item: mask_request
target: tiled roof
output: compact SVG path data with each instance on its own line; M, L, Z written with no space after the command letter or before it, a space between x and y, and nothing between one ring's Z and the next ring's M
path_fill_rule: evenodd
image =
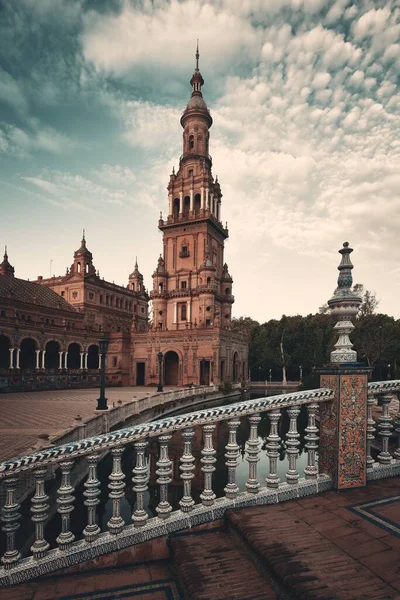
M46 286L34 283L8 275L0 275L0 299L5 298L18 301L37 306L45 306L43 307L73 312L77 313L73 306L55 292Z

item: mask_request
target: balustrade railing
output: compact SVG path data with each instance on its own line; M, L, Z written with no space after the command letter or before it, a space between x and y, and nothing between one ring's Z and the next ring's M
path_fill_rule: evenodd
M383 475L400 474L400 381L373 382L368 384L367 413L367 474L369 480ZM391 404L396 413L392 415L390 409Z
M12 584L125 547L190 526L221 518L228 507L271 503L324 491L332 487L329 475L319 472L317 417L320 403L333 400L333 390L321 389L292 393L241 402L150 422L51 448L0 464L0 479L4 480L6 495L2 516L5 545L0 572L0 585ZM369 384L368 417L368 451L367 464L370 470L379 465L400 464L400 410L398 410L394 429L397 441L394 448L390 441L393 425L388 406L394 394L400 396L400 381ZM30 556L23 558L15 540L21 517L17 493L18 478L27 473L34 474L35 492L31 500L31 519L34 524L34 537ZM71 525L74 521L74 490L70 475L76 461L87 462L87 474L84 486L86 525L78 536ZM136 452L132 472L133 491L136 498L129 525L122 516L121 505L124 500L126 475L121 468L122 454L128 446ZM98 474L99 461L109 451L113 464L106 483L112 512L105 531L101 531L98 512L99 496L105 493ZM149 446L156 439L158 443L155 478L158 487L156 516L152 517L146 509L145 497L148 491L150 477ZM248 478L242 490L236 482L239 453L237 433L241 420L246 419L249 435L242 452L248 463ZM268 473L264 479L258 476L257 468L261 452L261 441L257 430L263 413L268 416L269 428L265 446L268 459ZM56 502L61 519L61 529L56 539L57 548L51 548L45 536L52 502ZM56 499L49 499L45 487L45 473L49 466L60 469L61 477ZM299 466L299 441L298 418L303 406L307 416L304 445L307 460L303 473ZM222 464L217 464L215 438L216 426L226 421L228 437ZM183 484L178 510L174 510L170 487L173 473L179 473ZM176 469L169 453L172 434L182 435L183 449ZM201 457L193 455L194 427L202 427ZM215 469L226 478L223 497L217 497L215 485ZM202 492L197 496L192 489L192 481L196 470L202 474ZM278 459L282 452L286 453L288 468L285 477L279 476ZM383 444L375 462L372 457L375 429ZM376 428L373 419L373 408L377 397L383 406ZM280 427L286 411L289 425L286 437Z

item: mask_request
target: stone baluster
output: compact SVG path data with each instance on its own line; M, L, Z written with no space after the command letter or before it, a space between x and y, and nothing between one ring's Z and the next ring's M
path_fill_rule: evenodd
M249 438L246 443L247 460L249 464L249 477L246 483L246 488L249 493L258 493L260 486L257 476L257 464L259 461L260 445L260 441L258 437L258 425L261 419L260 415L256 414L248 416L250 427L250 431Z
M397 435L397 448L395 452L394 453L394 458L398 460L400 460L400 392L397 392L396 395L398 399L399 403L397 415L396 416L395 431Z
M32 503L31 510L32 516L31 518L35 525L35 540L31 548L32 553L34 558L37 559L44 557L49 547L49 543L44 538L44 525L48 517L49 506L47 502L49 498L45 492L45 478L47 471L47 467L39 467L33 472L35 480L35 493L31 501Z
M100 532L100 528L97 523L96 516L96 506L100 501L98 497L100 494L100 482L97 478L97 466L100 456L97 454L92 454L87 456L88 466L89 464L89 470L87 478L84 484L85 490L83 493L86 498L84 503L87 507L87 524L83 531L86 542L90 543L96 540Z
M375 422L373 418L373 407L376 401L374 395L369 394L367 398L367 431L366 454L366 461L367 469L372 468L375 462L371 454L371 445L375 438Z
M56 540L60 550L66 550L75 538L70 529L70 515L74 508L74 495L73 497L74 490L70 478L72 468L75 461L69 460L60 463L59 465L61 472L61 480L59 489L57 491L57 496L58 512L61 516L61 531Z
M168 455L168 445L172 437L171 435L163 435L159 437L160 451L159 459L156 464L157 468L156 473L157 477L157 482L160 487L160 501L156 508L157 513L159 518L164 519L168 518L171 511L172 507L168 501L168 484L172 482L171 475L172 471L171 467L172 463Z
M239 492L239 488L236 482L236 470L238 462L239 448L237 441L236 433L240 423L240 419L233 419L228 421L229 435L229 439L226 448L225 458L227 459L226 464L228 471L228 482L224 489L226 497L230 499L236 498Z
M288 484L298 484L299 475L296 466L299 453L298 447L300 443L299 440L300 435L297 430L297 419L300 412L300 408L295 406L287 409L289 420L289 429L286 438L286 451L288 458L289 467L285 477Z
M316 453L318 449L318 429L316 425L316 416L319 409L319 404L314 403L307 406L308 422L305 432L305 440L306 442L305 447L307 451L307 465L304 470L305 478L308 479L315 479L318 474L318 468L316 464Z
M266 485L270 488L277 488L280 482L278 474L278 462L280 445L281 439L278 433L278 427L281 414L280 408L268 413L270 424L270 431L267 440L267 453L269 460L269 473L266 479Z
M216 496L212 489L212 475L215 470L215 466L216 459L215 457L216 451L213 447L212 440L212 435L215 429L215 424L203 425L204 441L203 448L201 452L202 456L201 461L202 465L202 470L204 474L204 488L200 496L203 506L210 506L214 504Z
M17 502L16 497L18 478L15 474L6 478L4 483L5 487L6 498L5 503L2 509L2 520L4 524L2 528L6 537L6 550L1 560L2 560L5 569L10 569L17 564L21 556L20 552L16 549L16 532L20 526L19 521L21 518L19 511L20 506Z
M182 456L180 459L181 466L180 464L181 477L184 483L184 493L182 498L179 503L182 511L185 512L190 512L195 502L191 495L191 481L194 476L195 464L194 466L195 459L192 453L191 446L194 435L194 428L188 428L182 431L182 435L184 442L184 448Z
M392 421L391 417L389 413L389 405L392 399L393 393L387 393L385 394L378 394L382 404L382 411L380 416L378 420L378 428L379 434L382 440L382 447L381 451L378 456L378 461L382 464L386 464L390 463L392 457L389 451L389 441L392 429L393 429Z
M113 448L111 451L113 461L112 470L109 476L110 482L108 486L110 490L109 496L112 501L112 516L107 525L111 534L119 534L122 530L125 524L125 522L121 515L121 500L124 496L125 483L124 482L125 476L121 468L121 458L124 450L124 446L119 448Z
M145 453L147 446L147 441L141 441L134 444L136 452L136 464L132 471L133 475L132 479L133 483L133 489L136 494L136 509L131 517L135 527L140 527L145 525L148 518L148 515L144 508L144 495L148 488L147 467Z

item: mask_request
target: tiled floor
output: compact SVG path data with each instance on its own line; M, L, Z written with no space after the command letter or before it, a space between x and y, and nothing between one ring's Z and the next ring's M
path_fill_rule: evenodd
M0 600L109 600L117 598L127 600L181 600L182 597L165 560L141 565L135 565L118 568L109 568L93 571L76 573L66 576L51 577L43 578L39 581L21 585L9 590L0 590Z
M84 418L94 415L99 393L98 389L67 390L0 394L0 461L9 459L29 452L41 433L54 434L70 427L78 414ZM138 399L154 393L156 388L138 387L125 387L121 388L107 388L106 393L110 407L119 400L126 402L131 400L135 397ZM174 388L165 388L166 391Z

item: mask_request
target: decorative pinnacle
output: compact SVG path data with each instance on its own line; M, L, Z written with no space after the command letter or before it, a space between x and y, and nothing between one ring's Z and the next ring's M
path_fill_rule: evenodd
M5 245L5 248L4 259L7 259L8 258L7 249L7 245Z
M338 267L339 275L337 281L338 285L332 298L328 301L328 305L331 310L331 314L338 319L334 329L338 335L338 339L335 345L335 349L331 354L331 362L336 363L353 363L357 362L357 355L356 351L352 350L353 346L350 340L349 335L354 329L351 319L356 317L361 303L362 299L353 292L351 288L353 283L352 272L353 266L350 259L350 255L353 249L349 247L349 243L345 242L339 252L342 256L341 262Z
M197 42L196 57L196 71L199 71L199 41L197 38Z

